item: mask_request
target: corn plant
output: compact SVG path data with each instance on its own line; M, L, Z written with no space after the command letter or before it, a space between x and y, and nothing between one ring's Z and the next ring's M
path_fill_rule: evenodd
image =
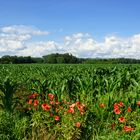
M14 94L16 91L18 86L17 83L14 82L8 78L7 77L3 83L0 83L0 91L1 95L0 93L1 101L1 107L6 110L8 111L12 111L13 109L13 98Z

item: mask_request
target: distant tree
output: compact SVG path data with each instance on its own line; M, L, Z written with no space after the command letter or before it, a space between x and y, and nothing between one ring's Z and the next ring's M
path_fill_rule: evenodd
M64 60L65 58L65 63L77 63L78 61L78 59L74 56L72 54L66 53L64 55L63 53Z
M44 62L45 63L50 63L54 64L57 63L56 56L55 54L49 54L51 55L47 55L43 56Z
M43 63L43 58L35 57L34 57L31 59L35 62L33 63Z
M58 56L56 59L57 63L60 64L65 63L65 60L63 56Z
M1 63L4 64L8 64L12 63L11 57L8 55L6 55L1 58Z
M59 54L57 53L55 54L51 54L43 56L44 62L45 63L77 63L78 62L78 58L77 58L71 54L67 53L63 54Z

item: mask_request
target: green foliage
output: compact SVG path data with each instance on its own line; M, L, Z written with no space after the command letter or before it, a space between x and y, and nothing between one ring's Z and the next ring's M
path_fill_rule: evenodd
M69 65L64 65L60 64L58 65L0 65L0 102L1 106L0 123L0 139L17 140L27 139L40 140L79 140L86 140L100 139L115 140L122 139L126 140L131 139L139 139L140 137L139 133L140 129L140 120L139 116L140 112L139 106L140 96L140 65L75 65L77 64ZM123 101L124 106L119 108L121 112L120 114L115 114L114 107L115 102L118 104ZM43 110L42 104L46 104L50 106L50 110ZM127 132L124 130L124 126L128 126L134 130ZM120 117L124 117L126 120L123 124L119 120ZM55 97L51 100L49 96L50 92ZM59 55L55 61L62 62ZM55 120L55 116L59 116L59 120ZM79 111L79 108L84 108L84 111ZM71 112L71 105L75 112ZM129 106L131 108L130 112L127 111ZM20 107L17 101L21 103ZM59 102L59 105L55 104Z
M24 140L28 139L29 135L28 135L30 130L29 127L29 119L26 117L22 117L18 115L20 114L17 114L15 115L9 112L5 111L0 111L0 139L3 140Z
M13 138L13 126L14 124L12 115L8 112L6 112L0 111L0 139L5 140L9 140Z
M2 83L0 83L0 91L1 91L0 95L1 99L0 97L2 104L1 102L1 107L6 110L8 111L12 111L13 109L13 96L17 88L17 84L9 79L10 78L6 78L4 82Z
M57 64L68 63L66 64L71 63L69 64L74 63L78 63L78 58L77 58L71 54L67 53L63 54L59 54L58 53L54 54L51 54L43 56L44 62L47 63L54 64L59 63Z

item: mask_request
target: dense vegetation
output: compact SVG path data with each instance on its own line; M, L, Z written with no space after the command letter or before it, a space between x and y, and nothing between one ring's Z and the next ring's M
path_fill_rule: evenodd
M61 54L55 53L57 54L51 54L40 57L33 57L29 56L25 57L21 56L12 56L6 55L1 57L0 59L0 63L3 64L15 64L38 63L57 64L80 64L78 63L87 64L139 64L140 62L140 60L139 59L123 58L102 59L98 58L78 58L74 56L73 55L68 53Z
M0 65L0 139L5 140L79 140L132 140L139 140L140 138L140 85L140 65L84 65L79 64L57 65L49 65L37 64L35 65Z

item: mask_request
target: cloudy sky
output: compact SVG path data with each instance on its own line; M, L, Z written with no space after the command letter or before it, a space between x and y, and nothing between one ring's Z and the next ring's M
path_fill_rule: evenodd
M0 56L6 55L31 56L35 56L39 57L47 54L54 53L64 53L68 52L78 57L90 58L116 58L121 57L132 58L136 58L140 59L140 0L0 0Z

